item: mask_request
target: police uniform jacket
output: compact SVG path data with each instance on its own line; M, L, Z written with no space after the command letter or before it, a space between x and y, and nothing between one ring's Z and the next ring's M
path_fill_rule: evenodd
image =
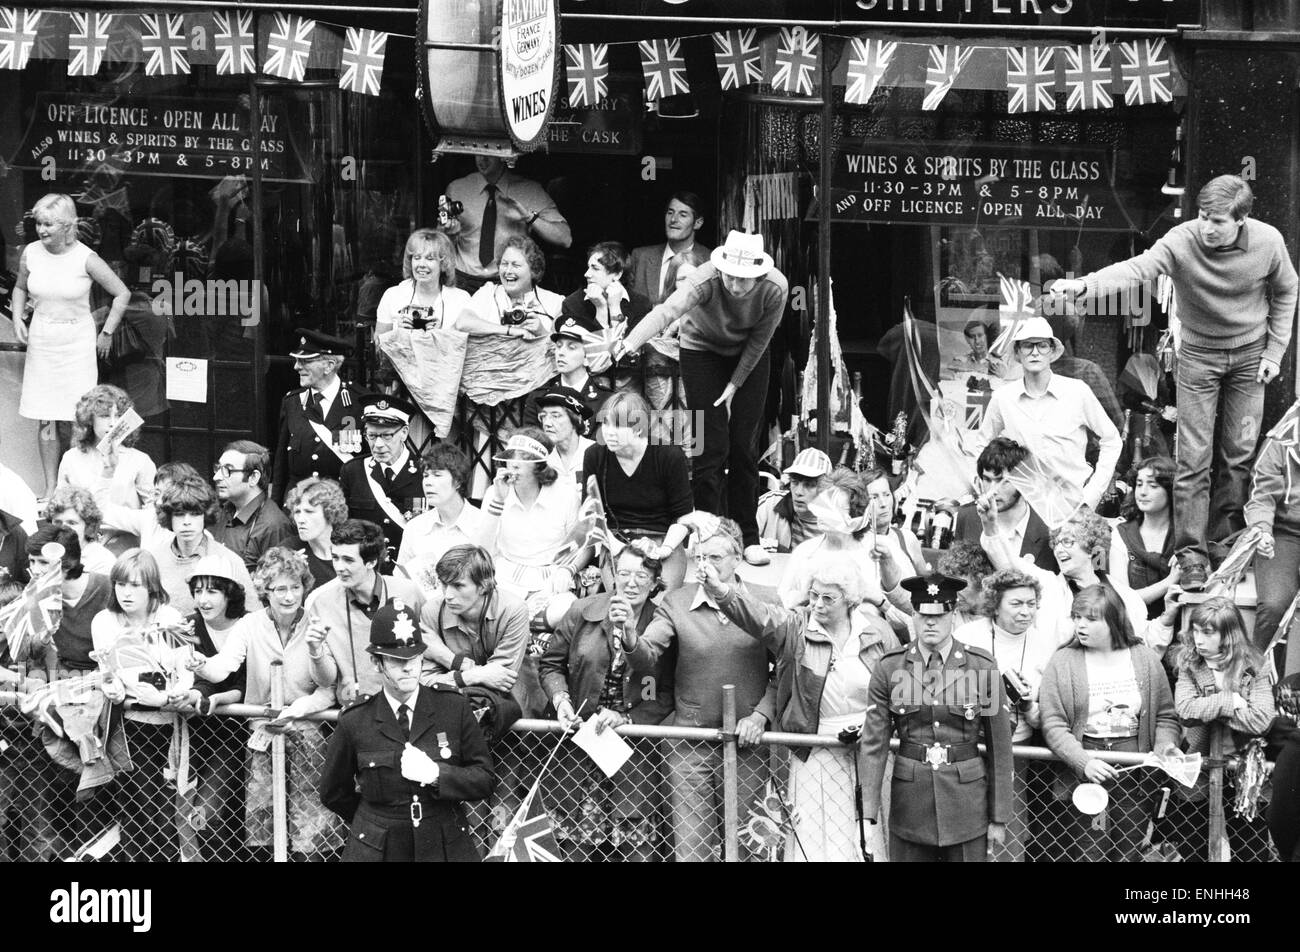
M602 407L613 391L602 383L606 380L603 375L590 375L585 385L577 390L583 402L592 412L591 432L594 433L598 416ZM560 374L556 374L540 387L530 393L525 402L523 424L529 426L538 426L538 413L537 396L544 391L565 385Z
M400 826L412 828L412 796L419 798L423 816L413 831L415 861L479 861L478 853L468 832L462 802L487 798L495 785L493 763L486 742L465 698L453 689L419 687L411 715L410 742L441 766L437 783L428 787L402 777L401 758L405 743L391 705L383 692L351 705L342 712L329 745L319 787L321 803L351 824L350 836L341 858L345 861L380 861L393 856L385 844L390 830Z
M1013 765L1007 703L996 661L984 651L953 642L940 677L926 677L925 656L917 643L886 653L873 670L862 738L864 817L879 815L881 786L892 734L896 731L903 745L947 746L953 762L936 766L901 754L894 758L890 835L919 844L950 847L986 835L989 823L1008 823L1012 816ZM985 753L972 756L964 753L980 741L986 745Z
M308 399L308 388L298 388L285 395L281 403L275 460L273 466L273 498L282 502L287 488L308 477L338 478L343 462L329 447L324 445L308 419L305 407ZM325 416L324 424L334 435L345 429L359 429L360 415L357 406L362 394L343 382Z
M380 526L395 553L400 547L404 527L395 522L375 498L366 476L367 470L398 510L409 516L412 500L423 497L422 475L415 455L408 452L406 461L390 481L385 478L379 465L368 455L350 460L342 466L338 477L348 504L350 518L368 520Z

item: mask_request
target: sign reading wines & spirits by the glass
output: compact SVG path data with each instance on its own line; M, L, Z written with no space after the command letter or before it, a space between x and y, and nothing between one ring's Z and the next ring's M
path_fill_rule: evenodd
M131 97L96 100L82 93L38 93L31 121L10 164L18 168L51 169L61 176L83 168L98 169L106 167L135 175L204 178L252 174L254 161L258 161L264 182L310 181L295 142L303 130L295 125L281 103L263 98L257 119L260 138L260 159L255 154L249 109L232 100Z
M1083 147L968 145L950 149L939 143L844 140L836 151L831 197L833 218L838 221L931 224L1001 224L1035 228L1058 228L1125 231L1132 227L1113 183L1106 150Z

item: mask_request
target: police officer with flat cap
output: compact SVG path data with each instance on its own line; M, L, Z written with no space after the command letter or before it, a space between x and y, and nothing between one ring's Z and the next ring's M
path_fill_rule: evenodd
M404 527L411 517L414 500L424 498L421 470L407 442L410 418L419 411L410 402L389 394L373 394L360 399L360 412L363 435L370 450L369 454L349 461L342 466L339 479L348 504L350 517L374 522L381 527L388 541L390 556L400 549Z
M901 584L910 594L916 613L912 618L913 642L885 654L872 673L862 737L864 818L877 823L890 738L896 731L900 740L892 775L889 847L891 861L977 862L986 860L991 843L1002 843L1011 814L1013 773L1008 708L997 664L990 654L954 641L952 613L965 582L939 573L905 579ZM981 755L976 744L983 742L987 751Z
M479 855L469 834L462 802L486 799L495 785L492 757L467 700L453 688L425 687L418 683L425 645L416 615L397 598L380 607L371 626L369 652L383 682L382 692L344 708L330 741L319 785L321 803L351 824L350 837L342 855L342 861L479 861Z
M288 393L282 400L273 472L273 499L282 503L288 488L309 477L337 478L342 465L359 451L359 444L350 447L348 439L340 434L355 434L360 425L357 405L362 395L340 379L338 371L351 348L346 341L314 330L300 328L295 331L299 345L291 353L301 387Z

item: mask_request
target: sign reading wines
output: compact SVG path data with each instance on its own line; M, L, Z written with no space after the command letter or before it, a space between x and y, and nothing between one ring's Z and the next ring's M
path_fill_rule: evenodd
M105 164L133 175L212 178L252 173L255 158L248 109L236 101L169 98L119 99L102 102L89 101L83 94L40 93L25 136L10 164L19 168L44 169L52 159L59 174L83 167L97 168ZM259 119L261 175L265 182L310 182L295 143L301 131L292 129L282 104L263 99Z
M931 224L1003 224L1042 229L1128 230L1131 225L1111 184L1105 150L1080 147L965 145L953 152L933 143L844 140L837 146L831 193L833 218L838 221Z
M559 18L556 0L502 0L501 13L500 53L502 113L514 144L520 149L529 150L536 148L545 141L546 126L555 105L558 82Z

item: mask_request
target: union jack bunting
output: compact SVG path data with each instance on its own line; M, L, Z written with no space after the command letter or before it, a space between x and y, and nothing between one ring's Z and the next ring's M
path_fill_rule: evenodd
M141 14L141 44L146 60L145 71L147 76L189 74L190 68L187 56L188 44L181 14Z
M716 33L712 35L716 63L722 90L734 89L746 85L762 82L761 49L756 39L757 29L743 29Z
M819 65L820 47L820 36L801 28L781 28L775 55L775 69L771 81L774 88L783 92L800 95L812 95L814 75Z
M388 36L386 32L355 28L347 28L341 60L342 68L339 78L339 87L350 92L376 96L380 95L380 91L386 45Z
M647 101L655 101L665 97L688 93L690 89L687 81L685 60L681 52L679 39L658 39L639 42L640 55L646 86Z
M298 16L275 13L275 21L267 40L267 54L263 68L266 73L282 78L297 81L303 81L311 47L316 21Z
M899 43L861 37L852 37L849 43L845 102L864 105L868 103L890 65Z
M1080 46L1060 48L1060 54L1065 60L1065 81L1068 92L1067 111L1073 111L1084 109L1111 108L1112 104L1111 88L1112 74L1109 58L1109 46Z
M253 13L249 11L232 12L214 12L215 27L213 43L219 55L216 72L220 75L235 75L255 72L255 37L253 31Z
M968 61L974 50L950 44L932 44L929 48L925 85L926 92L922 104L922 109L926 111L936 110L954 83L962 69Z
M1054 110L1056 73L1053 47L1026 47L1007 49L1007 87L1009 94L1008 113Z
M63 581L61 546L48 571L30 581L21 595L0 612L0 628L7 643L11 657L17 662L34 657L51 639L61 620L62 604L61 588Z
M566 74L569 102L572 107L593 106L608 97L609 44L565 45Z
M37 34L42 14L41 11L7 8L0 8L0 68L9 69L25 69L37 40Z
M113 13L71 12L72 27L69 37L69 57L67 69L67 75L92 76L98 72L109 44Z
M1120 68L1126 105L1140 105L1171 102L1173 97L1171 88L1172 80L1171 66L1164 38L1120 43L1121 63Z

